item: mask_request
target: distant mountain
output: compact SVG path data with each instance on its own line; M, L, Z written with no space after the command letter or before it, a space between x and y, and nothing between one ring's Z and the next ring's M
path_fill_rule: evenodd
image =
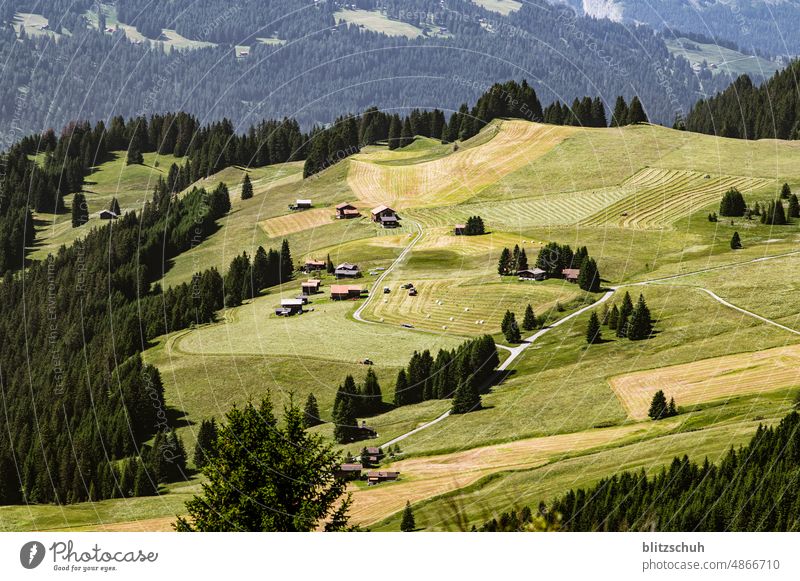
M745 52L751 54L755 52L777 56L792 57L800 55L800 3L793 0L568 0L563 0L563 4L569 5L581 14L608 19L621 23L644 23L670 37L675 37L675 30L700 34L720 40L733 42Z
M118 0L115 4L81 0L11 0L0 6L0 57L4 65L0 78L0 136L8 143L21 134L62 126L74 119L106 120L115 114L130 117L168 111L186 110L205 122L226 117L242 128L254 119L293 116L306 128L333 120L334 112L359 112L371 106L402 112L414 107L453 110L474 99L495 81L528 78L545 104L557 99L566 102L585 95L601 95L608 109L618 95L640 97L651 120L670 124L701 96L712 94L732 82L728 75L698 75L684 58L672 54L664 41L649 28L577 15L565 6L493 0L479 3L503 10L499 13L467 0L354 0L346 5L332 0L177 0L155 3L150 0Z

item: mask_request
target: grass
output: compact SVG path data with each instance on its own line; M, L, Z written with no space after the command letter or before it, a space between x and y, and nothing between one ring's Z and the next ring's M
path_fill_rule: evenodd
M444 157L417 164L391 165L384 163L373 163L368 155L356 155L351 158L348 184L359 199L370 205L386 204L400 209L409 207L453 205L467 200L486 187L548 152L574 132L574 128L549 126L513 120L488 126L482 133L489 140L479 145L462 148Z
M23 28L27 37L49 37L54 40L62 36L58 32L45 27L49 27L49 20L42 15L33 13L18 12L14 15L13 26L18 36Z
M384 14L377 10L370 11L366 10L354 10L347 9L334 12L334 17L337 21L344 21L350 24L357 25L371 31L385 34L391 36L403 36L407 38L416 38L422 34L422 30L410 24L403 22L390 19Z
M140 209L146 200L150 197L159 177L165 177L172 163L182 164L182 160L170 155L159 155L155 153L143 153L144 164L126 165L126 152L120 151L111 153L111 159L98 165L86 179L83 190L89 208L90 216L88 224L78 228L72 228L70 211L72 195L65 197L66 214L57 214L36 213L37 227L36 245L31 255L32 259L42 259L54 252L63 244L70 244L87 233L94 227L106 223L97 217L97 212L108 207L115 196L123 212Z
M484 8L491 11L497 12L505 16L520 9L522 5L522 3L515 0L473 0L473 3L483 7Z
M691 64L698 67L705 61L714 75L725 73L733 77L745 74L760 77L769 77L780 69L779 64L754 55L750 55L718 45L701 43L685 38L665 39L665 43L670 53L684 57Z
M667 399L674 398L678 405L685 406L726 400L738 396L762 393L768 391L780 391L787 393L800 385L800 371L793 365L800 351L800 344L761 351L711 358L685 364L631 373L611 378L609 383L632 419L646 419L653 394L658 389L663 390Z

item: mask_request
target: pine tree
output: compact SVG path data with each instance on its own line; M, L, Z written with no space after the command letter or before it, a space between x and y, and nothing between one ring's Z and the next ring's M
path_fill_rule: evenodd
M244 179L242 183L241 192L241 199L244 200L251 199L253 196L253 187L248 173L245 173Z
M648 123L648 118L644 111L644 110L638 96L634 96L631 101L627 116L627 124Z
M73 195L72 206L71 210L72 214L71 219L72 227L78 227L88 222L89 218L89 214L88 205L85 197L83 193L78 192Z
M186 503L187 516L179 518L175 528L179 531L204 531L231 532L235 531L272 532L312 531L322 529L329 531L347 530L350 503L346 493L347 483L335 475L342 458L321 436L310 433L304 428L302 411L291 403L286 409L283 423L279 424L275 417L269 400L264 400L259 407L249 403L242 408L234 407L226 416L226 422L220 429L216 446L204 470L205 478L202 493Z
M388 147L391 151L402 146L401 141L401 137L402 125L399 116L393 115L389 126L388 141Z
M648 415L651 419L656 420L666 417L669 411L669 407L664 393L662 390L658 390L653 396L649 410Z
M787 213L789 218L800 218L800 205L798 202L798 198L796 194L792 193L789 197L788 208Z
M580 272L578 278L578 284L581 289L590 292L599 292L600 288L600 275L595 261L587 256L583 261L580 267Z
M401 147L405 147L413 143L414 139L414 135L411 124L410 119L406 117L402 127L401 137L400 139L401 143Z
M739 217L743 216L747 208L744 198L737 188L730 188L723 196L720 205L719 215L731 217Z
M280 257L281 282L286 282L292 279L294 271L294 267L288 241L285 238L282 242Z
M199 469L205 467L208 458L211 453L216 441L218 433L217 426L215 419L211 418L210 420L202 420L200 428L198 431L197 440L195 446L193 459L195 466Z
M501 324L501 329L506 339L510 343L519 343L521 340L521 334L516 319L515 314L507 309Z
M616 332L618 337L625 337L628 329L628 320L633 310L633 304L629 293L626 291L625 295L624 295L622 304L619 310L619 315L616 327Z
M144 163L144 159L141 151L138 144L134 144L132 143L127 152L126 165L140 165Z
M454 395L452 403L451 413L456 414L462 414L477 410L481 408L481 396L475 383L474 378L467 376L460 381Z
M321 419L317 401L314 395L310 393L307 398L304 408L303 421L305 427L310 428L319 425L323 423Z
M504 248L501 253L501 255L498 264L498 274L504 276L510 274L510 270L509 266L512 260L511 253L508 248Z
M397 407L409 404L409 389L408 380L405 369L401 369L398 373L397 379L395 384L394 403Z
M108 209L116 215L119 216L121 215L121 209L118 201L116 197L113 197L109 205Z
M670 398L669 406L668 407L667 412L667 416L669 417L673 417L677 415L678 413L674 398Z
M628 124L628 108L627 104L622 96L617 97L612 117L611 125L615 127L620 127Z
M363 408L365 412L370 414L380 411L382 400L381 388L375 371L370 367L367 372L361 392L363 400Z
M415 520L411 506L409 501L407 501L403 514L400 528L402 532L413 532L416 528Z
M334 425L334 437L339 444L346 443L354 440L357 429L357 417L354 402L352 397L344 397L341 401L338 406L335 406L332 418Z
M587 343L591 344L600 343L602 339L600 323L597 314L593 311L588 322L586 335L586 339Z
M632 311L627 325L626 336L632 340L640 340L649 338L652 333L652 321L649 309L646 304L644 297L640 294L639 298L636 305Z
M335 272L335 266L331 259L330 254L328 254L326 260L326 272L329 274L334 274Z
M537 321L531 304L528 304L525 311L523 319L522 328L527 331L531 331L537 327Z
M788 183L784 183L781 189L780 197L783 199L788 199L790 196L792 192L790 187Z
M616 331L618 323L619 317L619 311L615 303L610 311L607 322L609 329Z
M730 244L731 249L735 250L743 248L739 234L735 231L733 234Z
M260 290L269 286L271 281L270 266L268 256L263 247L259 246L257 249L252 262L252 292L253 296L257 296Z

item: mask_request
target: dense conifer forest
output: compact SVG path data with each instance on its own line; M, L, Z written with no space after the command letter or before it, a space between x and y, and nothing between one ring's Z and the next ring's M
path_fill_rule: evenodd
M800 135L800 94L797 87L797 79L800 72L800 61L796 61L757 87L746 74L740 77L728 88L711 98L699 101L686 117L686 129L691 131L728 137L748 139L798 139Z
M602 480L590 488L573 490L549 504L542 503L533 511L529 508L511 511L485 523L480 531L503 531L524 530L533 513L540 515L554 528L570 531L800 531L800 496L797 489L797 481L800 476L800 414L794 412L773 427L760 426L747 446L730 450L718 464L692 462L686 456L674 459L668 467L653 475L647 475L644 471L623 473Z
M85 14L95 3L87 1L46 3L18 0L5 4L0 12L0 56L6 64L0 86L0 117L7 146L24 134L64 125L73 119L109 120L114 115L133 117L179 110L207 119L229 118L239 130L260 118L293 116L304 129L334 120L336 113L362 111L371 106L402 114L414 107L456 111L462 102L475 100L491 83L528 76L545 103L601 93L607 101L623 94L629 101L638 94L652 120L672 124L677 111L687 109L699 94L710 94L731 82L722 75L700 82L685 59L672 57L661 38L646 27L626 27L610 21L576 16L566 6L528 5L505 17L464 0L436 0L359 2L364 8L381 7L391 17L428 29L446 27L447 34L425 34L415 39L388 36L351 25L339 25L334 17L339 3L302 0L281 3L248 1L231 5L220 0L162 2L157 10L147 9L148 1L122 0L117 3L120 21L139 27L147 38L158 39L159 27L174 28L189 39L217 43L203 49L165 51L148 40L138 45L127 40L122 30L106 33L88 27ZM60 36L18 34L11 25L16 12L43 12L50 20L50 30ZM250 46L250 56L237 59L233 44ZM258 38L279 38L284 44L263 44Z

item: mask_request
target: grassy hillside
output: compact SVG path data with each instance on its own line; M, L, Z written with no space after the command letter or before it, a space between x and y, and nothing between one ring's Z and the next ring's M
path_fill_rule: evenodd
M224 272L234 255L289 241L296 262L311 258L358 262L371 298L335 303L327 298L333 279L326 276L306 315L285 319L273 315L281 297L296 296L302 276L238 308L219 313L218 322L162 338L144 357L160 368L179 433L191 450L200 420L221 415L233 404L270 393L277 403L315 393L324 419L329 419L336 388L348 372L360 379L367 370L359 361L372 358L388 405L397 372L415 350L450 348L477 334L490 333L503 343L498 324L507 309L521 317L527 303L550 324L601 298L562 281L526 282L496 274L501 248L521 245L532 265L540 247L550 241L589 247L607 287L617 287L606 305L619 304L625 291L647 298L657 332L645 342L619 339L605 326L603 343L587 346L585 336L590 310L545 333L518 354L503 381L482 398L485 410L447 418L402 440L403 455L393 464L404 476L397 483L368 488L354 485L354 520L380 529L397 530L397 512L411 499L422 527L439 530L477 523L512 506L535 503L628 467L654 470L683 453L714 460L731 445L746 440L759 420L770 421L787 412L800 383L792 362L800 345L798 285L790 275L800 262L798 220L782 227L740 218L707 221L727 188L739 187L749 204L774 200L782 182L800 190L800 145L792 142L729 140L643 125L614 129L555 127L519 121L497 121L472 140L455 147L424 138L395 152L376 145L310 179L302 180L300 163L251 170L255 196L246 202L237 198L244 168L231 168L203 182L210 187L223 180L231 187L233 208L215 234L168 265L162 283L167 286L188 280L194 272L214 265ZM129 206L147 194L147 183L169 164L148 159L135 177L116 160L95 174L96 203L116 193ZM390 410L368 420L379 430L379 445L437 418L449 408L448 401L433 401ZM674 395L681 412L676 418L652 423L643 412L657 385ZM55 520L0 508L0 521L11 527L55 527ZM367 219L371 207L388 204L398 210L404 227L386 231ZM452 225L482 215L489 233L474 237L453 236ZM81 507L65 507L59 519L82 526L98 521ZM350 201L363 212L358 220L335 220L334 205ZM287 205L298 198L311 198L315 209L293 214ZM153 528L162 526L156 505L147 505ZM732 232L739 232L745 248L730 250ZM69 237L43 239L39 251ZM414 297L399 287L410 281L419 291ZM325 423L314 431L332 437L333 426ZM364 322L352 316L365 300ZM175 513L174 504L165 503L162 518Z

